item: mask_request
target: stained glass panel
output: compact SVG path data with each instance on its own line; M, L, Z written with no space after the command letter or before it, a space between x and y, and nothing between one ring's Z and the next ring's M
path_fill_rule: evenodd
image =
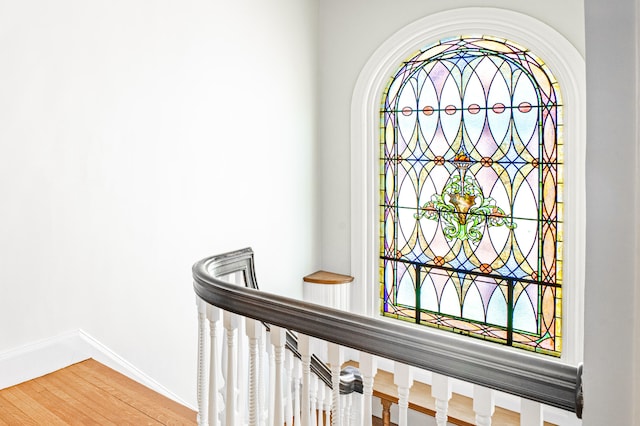
M381 109L380 216L380 248L381 310L384 315L529 350L557 356L561 354L562 176L562 108L558 83L540 58L515 43L487 36L449 38L419 51L403 62L384 92Z

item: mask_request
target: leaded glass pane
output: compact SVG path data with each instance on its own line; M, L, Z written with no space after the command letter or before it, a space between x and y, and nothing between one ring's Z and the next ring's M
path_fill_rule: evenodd
M385 90L381 110L380 216L381 252L381 308L383 315L556 356L561 353L562 177L561 105L557 82L543 62L529 51L511 42L485 36L446 39L415 53L403 63Z

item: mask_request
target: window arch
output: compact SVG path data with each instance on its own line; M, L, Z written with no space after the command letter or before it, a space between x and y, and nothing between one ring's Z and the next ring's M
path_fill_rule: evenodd
M492 59L484 59L479 53L473 60L489 65L486 61L491 61L502 76L498 63L504 64L504 69L522 67L520 60L510 61L506 56L510 53L499 50L515 48L527 52L519 47L524 45L547 63L537 62L537 57L527 53L545 75L557 77L557 82L550 83L557 101L562 97L562 103L557 102L563 117L556 130L564 142L562 146L566 160L564 166L564 185L561 196L564 218L569 218L561 231L562 222L555 229L561 232L565 255L562 261L561 276L566 286L556 296L557 308L565 319L556 323L556 335L562 337L563 345L562 358L568 362L576 362L581 360L583 271L584 267L584 134L584 61L574 47L562 36L544 23L518 13L494 8L467 8L448 11L429 16L406 27L387 40L372 56L360 75L355 88L352 104L351 166L352 170L351 224L352 272L357 281L352 298L354 308L365 314L378 315L384 310L384 293L380 291L378 284L388 273L380 259L380 242L384 243L386 229L380 223L380 213L385 203L385 171L380 159L380 144L384 142L385 117L380 115L380 95L388 93L387 89L395 90L389 84L391 76L397 76L398 71L410 74L420 67L398 67L403 61L423 55L421 64L444 54L445 50L436 52L447 43L451 44L460 43L462 34L489 34L494 37L480 37L485 50L492 44L495 55ZM441 179L438 190L428 194L427 199L416 197L414 191L414 210L409 216L417 215L421 218L413 217L413 222L423 222L422 226L436 227L443 220L441 212L436 210L438 220L429 218L431 195L440 195L444 204L452 208L451 197L456 191L443 192L448 178L457 174L463 181L471 176L477 181L477 173L482 170L486 176L495 168L483 166L482 161L500 163L490 155L481 155L463 126L452 124L447 131L447 147L442 147L441 155L432 155L432 166L448 172ZM490 227L493 234L522 234L526 226L518 223L520 217L512 211L513 198L483 189L481 194L484 198L485 210L495 211L493 215L482 214L477 209L482 205L477 200L466 210L466 218L484 218L475 228ZM495 102L483 107L481 102L468 102L466 106L462 104L462 97L458 96L458 105L452 102L440 107L434 103L432 117L440 115L451 119L464 114L471 117L477 108L471 104L479 105L478 116L485 117L489 114L498 115L502 103L507 114L515 109L515 114L529 114L527 103L531 104L533 113L541 110L533 108L536 103L512 97L506 102ZM450 225L457 225L458 245L468 247L473 246L474 226L460 226L465 219L465 212L459 211L450 216ZM476 287L477 291L466 291L462 295L476 300L465 314L478 319L482 315L479 309L473 308L490 303L478 304L478 300L485 302L482 290ZM492 262L480 262L476 259L477 266L471 263L466 266L480 274L495 275L500 267L494 258ZM525 279L524 268L535 273L531 278L531 283L547 280L534 275L542 273L544 268L533 267L528 259L529 266L521 263L524 269L506 274L508 278ZM522 285L518 289L512 285L512 310L523 312L537 311L533 301L529 306L518 305L519 297L526 288ZM502 316L515 329L533 329L532 323L507 314ZM420 114L427 119L424 108L430 106L425 104L404 111L410 115L402 115L404 106L396 108L401 119ZM454 269L462 265L447 264L444 256L440 260L433 252L429 265L438 266L434 261L444 262L441 267ZM503 285L505 302L508 307L509 285L495 282L497 287ZM445 67L443 75L451 73L443 61L431 60L429 67L438 64ZM489 227L487 221L501 218L502 226ZM459 281L455 297L461 298L460 289L465 286L464 279ZM493 317L490 322L502 324L502 330L509 327ZM493 182L503 182L498 173L494 173ZM540 164L530 161L528 166L542 168ZM451 311L455 313L455 304L445 304ZM460 197L456 202L459 208L465 201ZM538 241L537 250L544 246L544 240ZM467 53L478 48L467 45ZM469 165L469 170L462 175L461 169ZM425 55L426 46L435 48ZM559 348L555 347L549 352L557 354ZM446 284L437 290L442 295ZM502 123L508 129L514 129L511 125ZM463 44L473 38L464 37ZM538 177L544 181L544 176L537 172ZM382 252L382 257L394 258ZM556 266L547 268L547 272L554 270ZM415 291L405 293L412 294L415 302ZM429 76L425 70L421 78ZM548 352L545 348L538 347L543 352ZM409 82L401 77L398 81ZM528 71L529 76L537 71ZM416 282L415 271L412 279ZM536 199L544 201L544 196ZM551 68L553 74L547 72Z
M562 108L556 79L539 58L515 43L486 36L467 36L446 39L422 49L403 62L385 90L381 108L381 226L381 310L383 315L556 356L561 354L562 220L562 149L561 128Z

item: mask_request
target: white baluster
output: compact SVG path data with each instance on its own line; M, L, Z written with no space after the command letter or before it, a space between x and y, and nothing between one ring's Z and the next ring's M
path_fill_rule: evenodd
M317 385L317 393L318 397L316 419L316 425L321 426L325 426L325 423L323 419L325 416L325 412L329 412L331 408L331 391L318 376Z
M208 425L207 394L207 370L208 366L207 347L207 324L206 317L207 303L196 296L196 301L198 313L198 354L197 377L197 404L198 408L197 421L198 426Z
M261 370L258 380L259 380L259 405L260 409L259 416L259 426L268 426L269 414L269 405L267 402L266 383L268 380L270 372L270 362L267 350L270 346L266 344L267 339L266 328L263 326L261 330L259 342L259 363Z
M319 379L314 373L311 377L310 394L310 419L309 426L318 426L320 423L318 419L318 412L322 410L322 403L324 396L319 386ZM324 383L321 384L322 389L324 389ZM317 409L319 405L320 409ZM318 400L320 402L318 405Z
M520 424L522 426L543 426L543 417L542 406L540 403L522 398L521 401Z
M321 416L318 423L324 425L322 426L327 426L330 422L332 412L333 402L333 393L329 387L322 382L319 383L322 390L323 402L323 412L319 414Z
M301 421L301 406L300 393L301 387L302 365L301 360L297 358L294 358L293 383L293 402L294 412L293 425L300 425Z
M285 351L285 378L284 382L285 414L285 422L287 426L292 426L293 412L293 397L292 393L293 377L293 353L290 351Z
M331 422L331 426L337 426L341 424L340 422L342 413L342 407L339 390L340 380L340 373L342 362L342 348L338 345L334 343L329 343L328 348L328 355L332 379L332 385L333 389L332 394Z
M435 400L436 410L436 422L437 426L446 426L448 418L448 403L452 396L451 383L449 377L436 373L432 373L432 382L431 393Z
M238 417L237 422L243 426L247 424L248 414L248 404L247 399L248 395L247 391L248 387L248 339L246 335L246 318L241 316L240 319L237 337L238 339L238 368L236 401L237 413ZM242 391L240 390L240 386L242 386Z
M275 380L276 376L275 367L276 366L275 359L275 352L273 344L272 345L271 335L273 328L272 326L268 336L269 341L268 350L268 363L269 365L268 370L269 376L268 383L269 389L268 393L269 399L269 405L268 412L267 425L270 426L274 425L275 390Z
M223 318L221 354L220 358L221 372L222 380L218 389L218 393L222 396L222 402L221 411L219 419L221 424L224 424L226 420L226 416L225 412L227 391L226 392L228 380L228 365L229 353L228 335L224 320L224 316L225 312L223 310Z
M237 331L241 317L235 314L225 311L223 317L224 327L226 331L226 341L227 345L226 356L225 395L225 406L224 410L225 426L235 426L238 420L237 415L236 399L238 391L237 386L237 372L238 366L237 360L238 356L237 345Z
M374 378L377 372L377 359L372 354L364 353L360 353L360 371L362 375L363 385L362 410L362 426L372 426L372 401Z
M356 426L362 426L362 409L363 399L361 393L353 392L352 396L354 401L352 405L351 415L350 420L350 424Z
M259 398L259 377L261 373L259 366L258 346L263 327L261 322L248 318L246 320L246 333L249 340L249 397L248 405L249 411L249 426L258 426L260 409Z
M298 349L301 355L302 373L302 393L300 398L301 404L301 426L314 426L310 420L312 413L315 413L315 407L310 407L311 397L311 391L310 382L311 378L310 367L310 340L309 336L302 334L298 334Z
M408 414L409 390L413 383L413 375L410 366L398 362L394 362L394 382L397 386L398 390L398 397L399 419L398 426L408 426Z
M284 424L283 376L284 374L284 351L286 336L285 329L272 325L270 333L271 341L274 348L275 371L274 394L273 425L279 426Z
M478 385L474 385L473 398L473 406L476 416L476 426L491 426L491 418L495 410L494 391L492 390Z
M218 353L218 324L221 318L221 310L214 306L208 304L206 314L209 322L210 340L210 349L208 399L208 424L212 426L219 426L219 415L220 407L218 402L219 392L219 383L218 376L221 368Z
M343 408L343 422L342 424L349 426L351 425L352 410L353 398L353 392L342 396L344 397L343 398L343 403L344 401Z

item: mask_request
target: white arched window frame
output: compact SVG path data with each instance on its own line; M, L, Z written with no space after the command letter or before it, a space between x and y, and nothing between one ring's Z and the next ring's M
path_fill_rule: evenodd
M563 350L561 360L574 365L582 360L583 343L585 231L585 124L586 110L585 65L583 57L566 38L543 22L517 12L492 8L464 8L433 14L404 27L381 45L367 62L358 79L353 94L351 114L351 271L356 280L351 298L354 310L368 316L379 315L380 292L379 265L379 148L380 129L379 112L383 92L389 80L404 59L412 53L444 38L470 34L494 36L510 40L526 47L545 62L558 81L563 101L564 175L564 247L562 319ZM426 332L440 332L424 327L419 327ZM466 337L452 335L453 339Z

